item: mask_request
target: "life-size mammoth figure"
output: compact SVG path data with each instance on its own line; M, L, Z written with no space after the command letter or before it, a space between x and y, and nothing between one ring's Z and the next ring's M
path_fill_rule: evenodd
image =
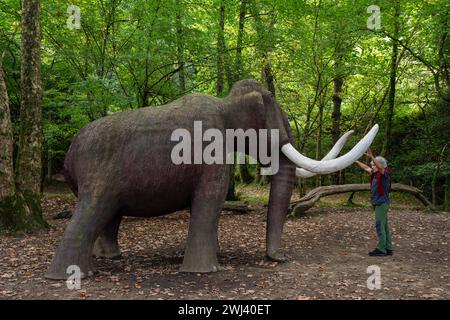
M202 121L203 129L214 128L225 134L226 129L278 130L280 151L278 172L272 176L267 221L266 254L268 258L278 261L284 260L280 248L282 231L293 188L295 175L306 177L316 174L326 174L343 169L361 157L371 144L378 130L377 124L348 154L336 158L351 132L345 134L324 159L318 161L307 158L294 149L289 125L286 117L271 93L254 80L246 80L235 83L228 97L222 99L200 94L188 95L165 106L127 111L108 116L93 122L82 129L73 141L65 160L65 173L67 181L79 200L73 216L66 229L46 276L52 279L67 279L66 269L71 265L79 266L84 277L94 273L93 256L114 257L120 255L117 240L119 225L123 216L151 217L167 214L190 207L191 211L189 231L181 272L212 272L218 270L217 252L218 248L217 232L219 215L227 192L230 166L226 164L174 164L171 155L175 144L170 137L177 128L184 128L194 136L194 121ZM257 149L261 147L262 140L258 140ZM270 137L263 143L270 143Z

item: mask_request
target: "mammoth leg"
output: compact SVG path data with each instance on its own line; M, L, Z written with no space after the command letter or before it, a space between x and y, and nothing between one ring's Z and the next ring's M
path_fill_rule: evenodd
M267 221L266 240L266 255L269 260L281 262L286 261L286 258L280 250L280 248L284 223L286 218L294 183L295 172L295 168L282 154L280 157L280 167L278 173L271 178L270 195Z
M216 167L215 173L207 173L201 180L193 198L191 206L191 215L187 243L184 256L183 263L180 269L181 272L193 272L200 273L215 272L219 270L219 266L217 258L218 244L218 220L227 192L229 178L227 167L223 168L221 167L218 171Z
M93 256L113 259L119 258L121 255L120 249L118 243L118 234L119 228L122 218L120 215L116 215L108 222L106 226L100 234L94 244L93 252Z
M201 273L214 272L218 271L219 267L217 257L218 242L217 237L217 222L220 211L220 204L215 201L209 201L207 200L192 206L188 236L183 262L180 271L185 272L197 272Z
M86 194L80 194L80 199L76 207L74 214L67 227L60 243L56 251L50 266L45 277L51 279L66 279L71 275L67 273L68 266L75 266L80 268L82 278L92 275L95 271L92 254L93 245L99 234L116 213L116 209L113 200L104 196L100 197L91 193Z

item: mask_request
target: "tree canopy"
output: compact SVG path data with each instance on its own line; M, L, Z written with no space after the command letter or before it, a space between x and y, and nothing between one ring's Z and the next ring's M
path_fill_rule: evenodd
M349 144L353 143L376 122L381 128L372 150L386 156L394 173L394 180L422 188L438 204L443 204L450 189L449 139L450 135L448 42L450 4L443 0L380 0L376 1L286 0L78 0L71 2L59 0L41 0L41 71L43 94L44 169L48 176L61 169L64 156L74 135L89 122L112 113L124 110L165 104L188 93L199 92L221 96L226 95L235 81L247 78L258 79L273 92L288 116L299 149L311 157L321 159L338 136L351 128L358 132ZM20 1L3 0L0 9L0 49L8 92L16 146L20 132L21 16ZM338 183L360 182L361 176L357 168L350 168L336 178ZM328 183L327 177L306 182L311 186ZM367 9L373 5L379 7L379 29L376 24L377 12Z

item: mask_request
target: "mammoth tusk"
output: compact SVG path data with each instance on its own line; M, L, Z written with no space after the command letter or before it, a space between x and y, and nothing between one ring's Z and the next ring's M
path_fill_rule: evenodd
M327 174L341 170L351 165L365 153L373 141L378 131L379 127L376 123L372 128L364 137L361 141L360 141L347 153L335 159L317 161L304 156L295 149L290 143L283 145L284 146L280 149L287 158L299 167L303 168L313 173L322 174Z
M342 135L333 147L328 153L325 157L322 158L322 161L326 160L330 160L336 158L349 138L354 132L354 130L351 130ZM296 168L296 176L304 178L308 178L316 175L316 173L311 172L302 168Z

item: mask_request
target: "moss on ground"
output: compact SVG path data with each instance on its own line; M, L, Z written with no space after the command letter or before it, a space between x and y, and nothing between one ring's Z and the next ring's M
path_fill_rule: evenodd
M40 203L40 196L28 190L22 193L18 193L0 200L0 233L8 233L12 234L20 232L31 232L47 228L49 226L42 216L42 209Z

